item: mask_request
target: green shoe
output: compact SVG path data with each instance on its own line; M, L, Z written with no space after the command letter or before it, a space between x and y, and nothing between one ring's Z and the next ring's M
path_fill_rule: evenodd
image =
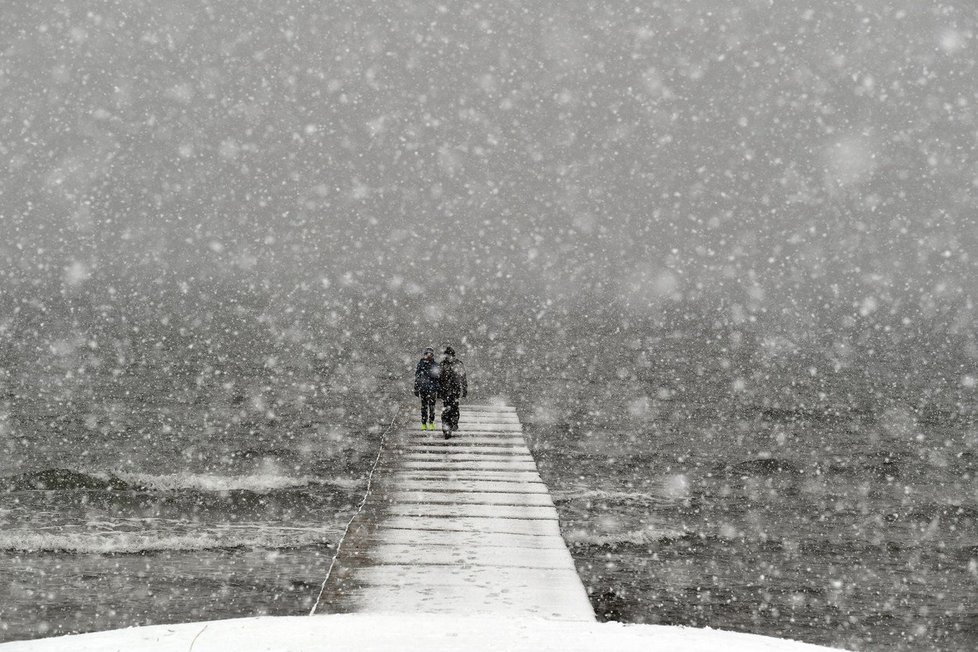
M427 431L428 429L427 423L426 422L422 422L421 428L423 431Z

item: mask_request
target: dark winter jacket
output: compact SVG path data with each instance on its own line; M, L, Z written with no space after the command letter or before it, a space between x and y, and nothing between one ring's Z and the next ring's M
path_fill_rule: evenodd
M467 395L467 382L466 375L463 363L458 358L445 358L441 364L441 372L440 395L443 397L455 397Z
M422 358L418 363L415 376L414 391L415 395L435 395L439 394L441 366L434 360L430 360Z

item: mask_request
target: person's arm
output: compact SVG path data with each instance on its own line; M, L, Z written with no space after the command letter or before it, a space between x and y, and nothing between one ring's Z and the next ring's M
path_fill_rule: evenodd
M419 397L420 393L421 381L422 367L422 363L420 360L416 368L414 386L414 395Z
M461 368L461 381L462 397L467 397L467 375L465 372L464 365Z

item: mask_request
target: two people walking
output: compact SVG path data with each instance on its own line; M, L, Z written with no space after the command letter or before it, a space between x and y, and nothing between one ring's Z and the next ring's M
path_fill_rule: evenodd
M416 368L414 388L414 395L421 398L421 410L422 430L434 430L434 408L438 398L443 399L442 428L445 439L449 439L458 429L460 412L459 405L460 398L467 397L467 380L463 363L456 357L454 349L450 346L445 349L441 361L436 361L434 349L430 347L426 348Z

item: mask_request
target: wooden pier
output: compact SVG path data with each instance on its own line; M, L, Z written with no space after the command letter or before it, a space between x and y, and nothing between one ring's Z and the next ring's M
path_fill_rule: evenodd
M446 441L441 431L421 431L418 419L400 418L401 425L388 436L374 472L366 501L345 536L313 613L369 613L506 614L575 621L594 621L594 614L559 529L557 513L524 440L521 424L514 408L502 405L463 405L458 434Z

